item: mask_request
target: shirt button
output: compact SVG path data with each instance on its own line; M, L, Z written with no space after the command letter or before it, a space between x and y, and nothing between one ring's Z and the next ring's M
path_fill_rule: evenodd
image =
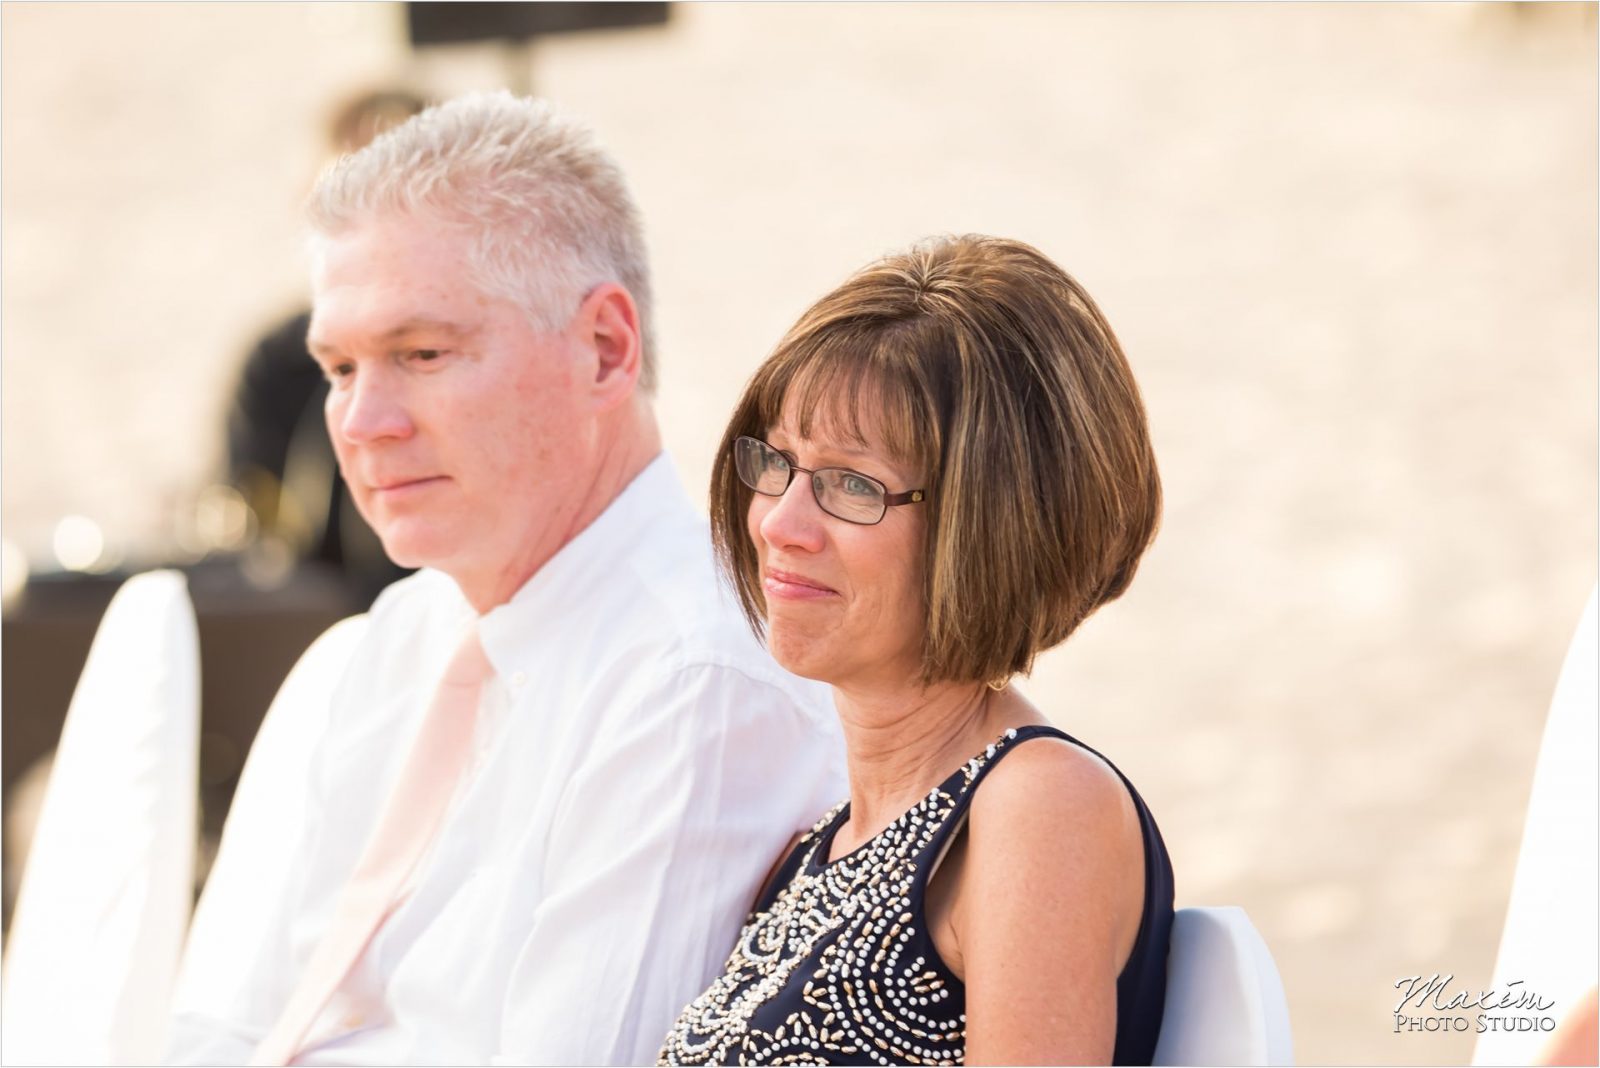
M527 676L525 672L517 671L512 674L510 682L514 688L521 688L527 683Z

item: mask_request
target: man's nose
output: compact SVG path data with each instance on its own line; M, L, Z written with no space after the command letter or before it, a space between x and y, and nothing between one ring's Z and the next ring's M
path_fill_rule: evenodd
M797 548L813 552L820 551L825 537L824 524L828 518L817 503L811 475L797 472L782 496L774 500L759 525L762 536L772 547Z
M402 439L410 436L414 429L404 389L379 370L358 375L345 389L334 388L329 397L327 410L330 433L352 444L362 444L387 439Z

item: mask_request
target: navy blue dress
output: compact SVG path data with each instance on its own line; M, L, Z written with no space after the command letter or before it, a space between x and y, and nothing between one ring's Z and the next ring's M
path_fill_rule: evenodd
M1030 726L1007 731L877 836L832 864L827 861L831 841L848 816L848 801L830 812L790 851L744 927L723 974L682 1013L661 1050L659 1064L959 1065L965 1056L965 985L944 965L927 930L924 908L928 878L959 828L979 783L1006 754L1033 737L1056 737L1095 752L1054 727ZM1143 913L1135 943L1117 984L1118 1012L1113 1064L1149 1064L1156 1046L1164 1002L1167 952L1173 913L1173 877L1169 857L1153 818L1132 784L1123 778L1139 816L1144 841L1145 883Z

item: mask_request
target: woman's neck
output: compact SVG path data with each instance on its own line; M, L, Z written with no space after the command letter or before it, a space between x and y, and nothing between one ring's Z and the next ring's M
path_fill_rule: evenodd
M842 855L880 832L946 778L959 765L1010 726L1045 720L1011 688L998 693L979 683L943 683L928 687L902 685L878 690L835 687L834 695L847 746L851 804L849 822L834 839L833 856Z

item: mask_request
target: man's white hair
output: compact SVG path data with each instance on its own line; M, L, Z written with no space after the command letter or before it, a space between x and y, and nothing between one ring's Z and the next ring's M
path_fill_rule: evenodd
M486 294L522 305L536 329L555 332L564 327L586 295L603 282L618 282L630 292L638 309L643 350L639 386L648 394L655 392L655 371L649 271L640 219L619 167L584 124L544 103L502 91L468 94L425 110L334 165L318 180L307 209L314 232L332 237L377 218L417 212L469 230L473 238L469 258L475 284Z

